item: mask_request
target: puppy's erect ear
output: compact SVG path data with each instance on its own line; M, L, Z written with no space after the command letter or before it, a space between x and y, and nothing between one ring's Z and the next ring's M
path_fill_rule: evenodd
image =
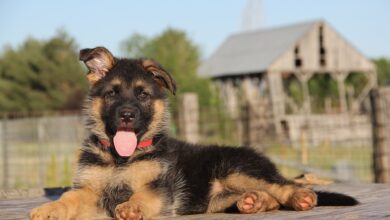
M153 74L154 78L157 82L159 84L163 87L167 89L174 95L175 95L176 91L176 84L174 80L169 73L162 68L158 63L150 59L142 59L142 64L146 71L151 72L149 73Z
M102 47L95 47L97 48L89 49L84 49L80 50L79 59L84 62L87 67L89 70L87 77L90 83L93 84L105 76L108 71L114 66L115 62L115 60L112 54L106 48Z

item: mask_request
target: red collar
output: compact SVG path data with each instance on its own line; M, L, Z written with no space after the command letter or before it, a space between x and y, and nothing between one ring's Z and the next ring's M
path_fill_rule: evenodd
M148 139L143 141L142 141L138 143L137 148L143 149L149 147L153 144L153 140L152 139ZM110 144L109 140L105 139L99 139L100 143L105 147L111 147L111 142Z

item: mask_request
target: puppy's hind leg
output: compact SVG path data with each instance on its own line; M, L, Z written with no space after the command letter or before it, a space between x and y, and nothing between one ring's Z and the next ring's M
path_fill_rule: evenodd
M267 211L275 210L279 208L279 203L271 195L264 191L253 191L242 193L225 191L211 197L208 206L207 213L213 213L228 212L232 211L235 212L239 212L245 214L257 213Z
M256 213L259 212L273 210L279 208L279 203L270 195L264 191L249 191L244 188L237 188L231 187L224 185L225 181L221 181L216 179L211 184L210 192L209 197L210 198L207 213L226 212Z
M207 212L208 213L219 213L224 212L229 208L236 204L236 203L240 198L242 195L242 193L226 191L224 191L217 194L211 196L208 207Z
M301 211L308 210L312 209L317 203L317 197L316 193L311 190L297 185L293 183L288 181L268 182L262 179L258 179L244 174L231 174L221 182L227 187L239 191L265 191L271 195L272 197L276 199L278 203L286 207L292 208L297 211Z

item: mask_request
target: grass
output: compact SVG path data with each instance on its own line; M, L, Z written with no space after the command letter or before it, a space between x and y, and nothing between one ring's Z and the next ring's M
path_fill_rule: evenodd
M77 144L72 142L68 143L56 143L55 142L42 144L34 143L13 143L8 145L8 152L7 156L8 164L8 175L6 175L4 163L0 162L0 176L2 181L0 183L1 188L18 189L65 186L70 186L74 170L74 162L76 159ZM4 180L7 180L6 185Z
M74 171L74 162L76 159L77 144L73 142L65 143L53 143L55 142L42 145L31 143L16 143L9 145L8 160L8 177L4 177L4 168L2 163L0 169L0 177L7 178L8 188L15 189L45 187L70 186ZM332 145L324 143L316 147L307 147L307 166L314 167L328 171L333 171L336 164L341 163L347 163L352 169L352 174L358 181L365 182L372 182L373 175L371 170L372 164L372 149L368 146L356 146ZM266 146L266 154L272 157L276 157L283 160L301 162L301 157L302 153L301 149L281 144L270 144ZM216 135L211 135L203 142L227 144L236 142L235 135L223 137ZM297 169L285 166L278 166L279 170L286 176L292 178L302 173L302 170ZM2 188L6 187L3 184Z
M308 147L307 152L307 166L318 168L327 171L334 171L335 167L338 163L341 166L346 165L351 168L353 177L358 181L365 182L372 182L373 177L371 169L372 165L372 148L368 146L354 146L336 145L322 144L315 147ZM294 148L286 145L275 145L266 147L266 155L273 156L283 160L294 161L302 163L302 150L298 148ZM285 175L289 177L293 177L302 173L302 171L292 168L284 166L279 166L280 171Z
M285 144L279 142L275 143L266 143L262 144L266 152L265 153L271 157L276 157L280 159L300 163L322 170L333 173L337 171L336 167L340 167L345 166L354 180L362 182L372 182L373 178L372 163L372 148L369 144L351 145L342 143L336 144L326 141L316 146L312 146L303 140L298 146L294 146ZM199 143L208 144L218 144L232 146L240 146L240 140L236 123L232 121L217 118L213 119L205 118L200 129L202 138ZM291 178L303 173L303 171L295 168L279 165L278 168L284 175ZM220 121L217 123L211 123L211 122ZM301 147L306 145L306 149Z

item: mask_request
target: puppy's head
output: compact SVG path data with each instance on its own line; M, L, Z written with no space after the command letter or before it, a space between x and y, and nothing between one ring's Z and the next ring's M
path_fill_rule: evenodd
M158 64L152 60L148 59L121 59L115 58L104 46L91 49L84 49L80 51L80 58L85 64L89 70L87 77L90 83L90 89L86 104L86 110L88 119L87 124L89 129L101 139L105 139L111 142L117 140L119 146L122 141L134 142L138 143L143 140L149 139L159 133L165 132L168 115L166 89L175 95L176 86L172 77Z

